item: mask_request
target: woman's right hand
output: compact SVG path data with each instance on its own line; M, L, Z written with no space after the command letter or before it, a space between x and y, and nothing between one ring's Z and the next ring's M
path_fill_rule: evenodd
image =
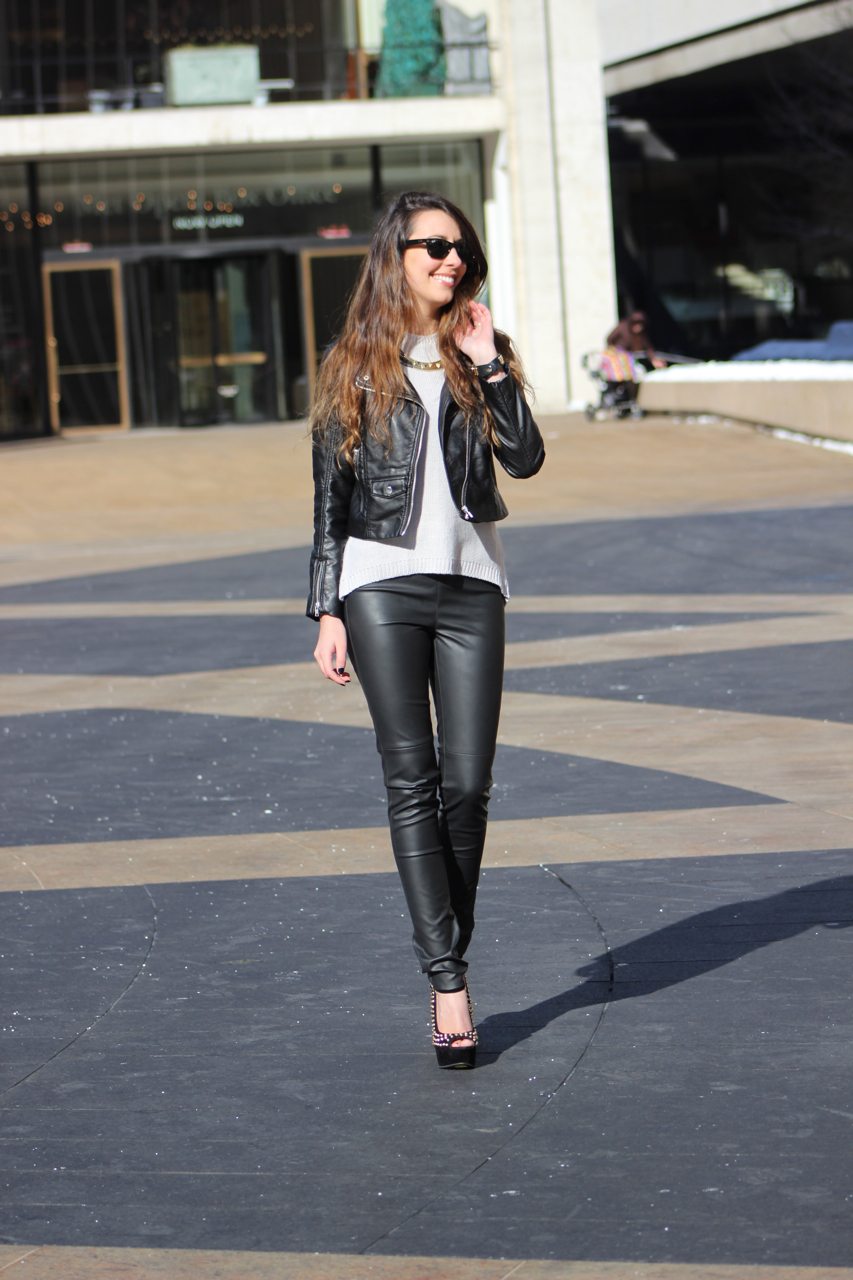
M319 636L313 655L325 677L338 685L347 685L352 677L345 670L347 656L347 634L343 620L329 614L322 614L319 621Z

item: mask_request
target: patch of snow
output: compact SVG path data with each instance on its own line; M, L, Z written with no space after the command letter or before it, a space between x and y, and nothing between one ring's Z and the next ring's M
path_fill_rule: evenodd
M674 365L666 369L648 372L643 380L651 384L675 382L695 383L714 382L754 382L853 381L853 361L788 360L707 362L694 364Z

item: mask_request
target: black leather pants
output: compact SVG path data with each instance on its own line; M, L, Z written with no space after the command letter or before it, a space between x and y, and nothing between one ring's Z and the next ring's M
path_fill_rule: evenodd
M474 905L486 830L487 810L501 699L504 651L504 599L498 587L469 577L425 574L400 577L363 586L347 596L345 608L350 654L369 707L383 764L393 850L414 928L414 952L436 990L460 991L467 965L463 958L474 927ZM431 686L436 710L438 751L428 701Z

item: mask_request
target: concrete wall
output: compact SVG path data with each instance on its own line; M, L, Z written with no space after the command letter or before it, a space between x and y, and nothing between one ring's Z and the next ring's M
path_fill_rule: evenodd
M506 250L512 254L515 284L515 333L541 408L556 411L583 400L587 380L579 362L586 349L597 348L615 319L615 296L609 178L596 0L504 0L502 23L507 124L506 174L512 208L513 242Z
M639 3L635 0L598 0L603 61L606 65L642 56L650 52L707 36L715 32L794 10L809 8L813 5L780 0L716 0L712 6L705 0L655 0Z
M477 137L483 141L487 170L486 217L496 321L516 338L542 410L562 410L586 399L588 379L579 362L585 351L599 346L615 319L615 291L608 161L597 0L462 0L466 10L489 12L495 81L493 94L473 97L293 103L258 106L199 107L0 118L0 157L6 161L82 156L111 156L213 150L238 152L255 148L344 145Z
M705 413L840 440L853 441L853 366L848 366L848 373L843 378L839 369L834 370L835 376L822 380L805 377L801 382L789 377L782 381L741 381L735 372L731 381L711 380L704 382L697 376L688 382L657 380L653 376L641 384L638 402L648 412L662 412L700 414Z
M168 108L145 110L0 117L0 157L4 160L101 155L155 154L202 149L261 148L279 145L306 146L321 144L362 145L366 142L413 141L424 139L426 101L428 105L430 138L470 138L500 132L505 122L503 103L497 96L476 97L292 103L271 105Z
M608 97L695 73L716 66L834 34L853 22L853 0L827 0L823 3L783 5L755 0L722 0L702 20L697 0L684 0L683 5L670 0L656 0L654 22L644 22L636 17L638 11L645 17L647 10L629 5L627 0L601 0L605 69L604 85Z

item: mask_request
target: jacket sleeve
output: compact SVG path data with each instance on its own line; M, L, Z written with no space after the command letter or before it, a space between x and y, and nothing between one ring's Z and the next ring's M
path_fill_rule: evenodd
M512 376L508 375L498 381L492 382L487 381L482 384L485 400L491 414L497 439L495 453L504 470L514 478L527 478L536 474L544 464L545 452L541 434L532 416L521 389Z
M310 591L306 612L309 617L317 619L324 613L343 618L343 607L338 593L349 512L355 480L353 467L338 455L341 438L340 426L332 423L322 437L315 436L313 446L314 505L314 539L310 565Z

